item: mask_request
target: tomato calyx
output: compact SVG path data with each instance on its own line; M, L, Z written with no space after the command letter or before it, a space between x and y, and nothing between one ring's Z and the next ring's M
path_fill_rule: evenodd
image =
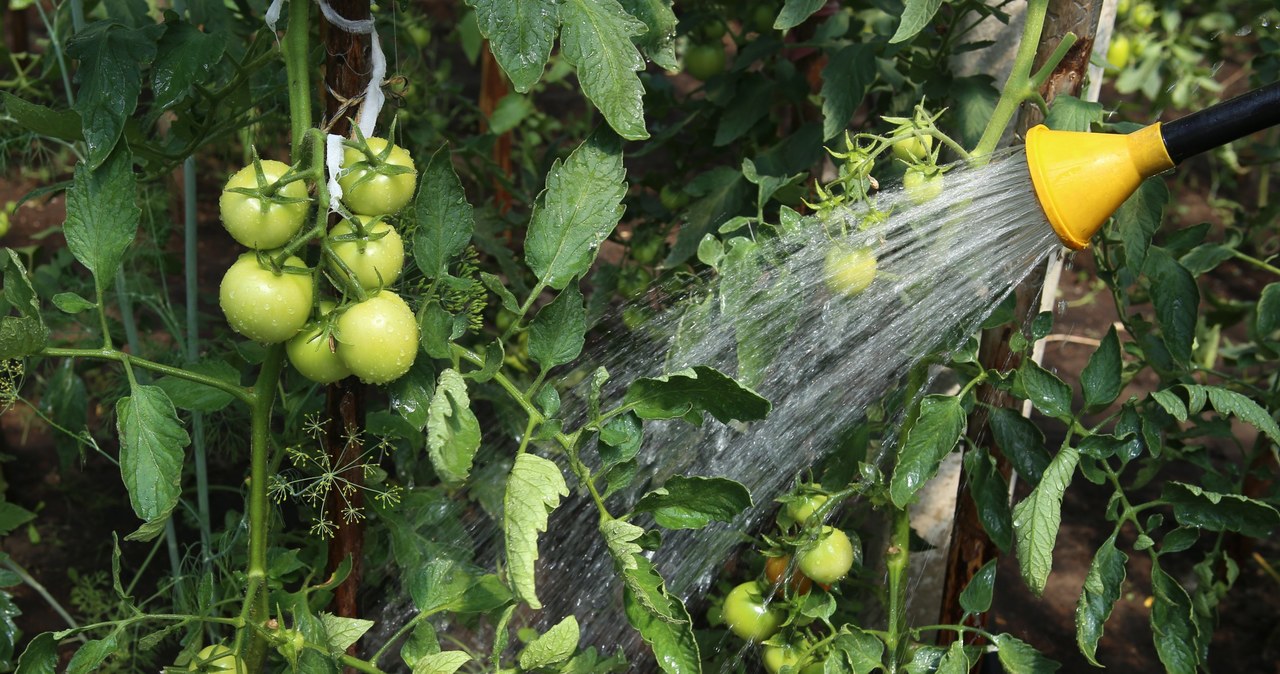
M274 179L264 170L263 161L255 152L252 165L254 170L255 185L251 187L226 187L223 192L239 194L259 200L261 209L265 212L269 204L289 204L308 203L312 200L308 197L291 197L282 193L285 187L295 182L304 180L305 176L293 166L289 166L285 172Z

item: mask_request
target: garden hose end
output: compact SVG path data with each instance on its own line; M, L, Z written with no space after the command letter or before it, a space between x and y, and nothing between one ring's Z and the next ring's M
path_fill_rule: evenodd
M1026 140L1027 160L1036 195L1050 223L1065 246L1078 250L1087 247L1089 240L1146 178L1172 168L1174 164L1165 146L1159 122L1129 134L1115 134L1054 131L1041 124L1029 130Z

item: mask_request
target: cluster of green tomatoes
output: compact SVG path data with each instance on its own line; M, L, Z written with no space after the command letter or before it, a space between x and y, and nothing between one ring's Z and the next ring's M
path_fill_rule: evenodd
M761 658L767 672L778 674L784 670L797 674L820 674L823 670L829 639L823 638L824 629L832 627L799 612L799 608L816 585L824 592L836 592L833 588L861 563L862 553L860 540L839 528L823 524L820 514L828 499L823 493L801 493L787 498L776 519L782 534L768 539L763 570L759 577L737 585L725 597L718 617L736 636L761 645Z
M302 376L319 383L331 383L352 375L367 383L386 384L408 372L419 348L419 332L413 311L398 295L387 289L400 275L405 257L403 241L390 219L408 204L414 193L416 170L408 152L382 138L361 138L345 142L343 170L338 179L347 216L326 231L324 223L304 229L314 201L305 174L279 161L257 159L230 177L219 200L222 224L236 241L252 250L241 254L224 274L219 291L219 303L230 326L237 332L261 344L285 343L289 360ZM321 261L312 269L297 255L312 239L320 239Z

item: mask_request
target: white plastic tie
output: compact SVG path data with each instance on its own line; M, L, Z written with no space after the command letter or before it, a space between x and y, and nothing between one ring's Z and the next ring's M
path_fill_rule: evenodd
M366 138L374 135L377 120L385 100L385 96L382 90L382 83L386 77L387 65L377 32L373 31L371 35L371 45L370 54L372 67L364 98L360 106L358 127Z
M328 134L326 138L326 164L328 176L327 184L329 193L329 212L338 212L338 208L343 192L337 179L341 174L345 150L343 143L344 138L336 134Z
M273 0L268 8L264 18L267 25L273 33L277 32L277 24L282 12L283 0Z

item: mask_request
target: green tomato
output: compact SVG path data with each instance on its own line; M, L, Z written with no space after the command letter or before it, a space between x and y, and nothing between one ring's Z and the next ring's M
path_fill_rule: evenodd
M671 185L664 185L660 191L659 197L663 207L672 212L677 211L687 204L689 200L689 195L682 190Z
M3 238L10 231L11 225L11 220L9 211L5 210L0 212L0 238Z
M1151 3L1147 2L1143 2L1133 7L1130 18L1135 26L1141 29L1149 28L1154 22L1158 15L1157 11Z
M631 240L630 249L632 259L641 264L647 265L655 263L661 255L663 247L663 240L656 234L637 235Z
M412 366L419 348L419 328L413 312L399 296L389 291L384 290L347 309L337 319L339 345L337 353L353 374L365 383L386 384L404 375Z
M652 282L652 276L646 269L639 267L630 267L622 271L618 280L618 290L625 297L629 299L637 298L647 290Z
M904 175L903 184L908 196L917 204L923 204L939 196L943 190L943 175L935 170L931 174L930 169L912 166L908 168Z
M1108 48L1107 55L1107 62L1111 71L1119 71L1125 68L1130 58L1132 51L1132 42L1128 37L1122 34L1114 36Z
M848 297L855 297L867 289L877 276L877 260L870 248L849 248L834 244L827 252L824 262L824 276L827 287L832 293Z
M899 159L910 164L922 161L928 158L932 149L934 139L930 136L913 136L910 129L897 132L893 135L894 141L892 148L893 154Z
M256 253L243 253L228 269L221 282L219 292L220 305L229 324L237 332L260 343L269 344L283 342L296 335L306 323L312 304L314 287L311 274L277 273L259 263ZM285 262L286 267L305 268L301 259L291 255Z
M778 674L784 666L796 670L805 656L804 647L791 644L779 646L768 645L763 648L762 658L765 669L772 674Z
M350 370L336 352L336 340L332 340L330 334L326 334L323 323L318 322L306 327L286 343L286 353L291 363L303 376L312 381L325 384L336 382L350 375ZM331 312L335 305L332 301L324 300L319 303L319 311L322 318Z
M722 612L722 617L733 633L741 638L751 641L762 641L776 634L781 628L786 618L786 612L765 603L764 594L758 582L750 581L737 586L726 596Z
M248 674L248 668L235 653L233 649L224 645L216 644L204 647L195 657L186 669L191 672Z
M809 494L787 502L784 506L781 513L789 522L803 524L828 500L828 496L821 494Z
M752 11L750 19L750 26L755 32L763 34L773 30L774 24L779 14L779 10L777 6L768 2L755 5Z
M415 47L420 50L426 47L430 43L431 37L431 31L425 26L416 22L409 25L406 30Z
M727 26L720 18L713 18L701 24L701 33L703 38L709 42L719 40L727 33Z
M275 197L302 200L294 203L277 203L270 197L253 196L230 190L239 189L258 190L256 168L251 164L232 175L225 186L219 200L220 215L223 225L236 241L247 247L260 250L278 248L289 242L300 231L310 206L306 185L301 181L293 181L275 191ZM287 164L273 160L261 160L260 166L269 187L291 169Z
M405 251L401 237L392 226L382 220L370 225L371 218L364 216L356 216L367 235L356 240L332 242L331 246L334 253L350 270L359 284L366 289L374 289L392 284L399 276L404 263ZM334 226L329 233L330 238L354 235L354 228L351 222L344 220Z
M413 196L417 173L410 154L401 147L393 145L387 157L375 164L359 149L349 147L344 151L343 169L345 173L337 180L343 191L342 201L356 214L371 216L393 214L401 210ZM386 139L370 137L365 140L372 154L380 155L389 143ZM385 173L384 164L404 172Z
M699 44L689 47L685 54L685 69L688 74L702 81L706 81L723 72L726 64L726 58L723 45L718 43L712 44Z
M812 548L800 551L797 555L797 567L813 581L824 584L832 584L844 578L852 568L855 558L854 547L849 537L842 530L824 525L817 540Z

